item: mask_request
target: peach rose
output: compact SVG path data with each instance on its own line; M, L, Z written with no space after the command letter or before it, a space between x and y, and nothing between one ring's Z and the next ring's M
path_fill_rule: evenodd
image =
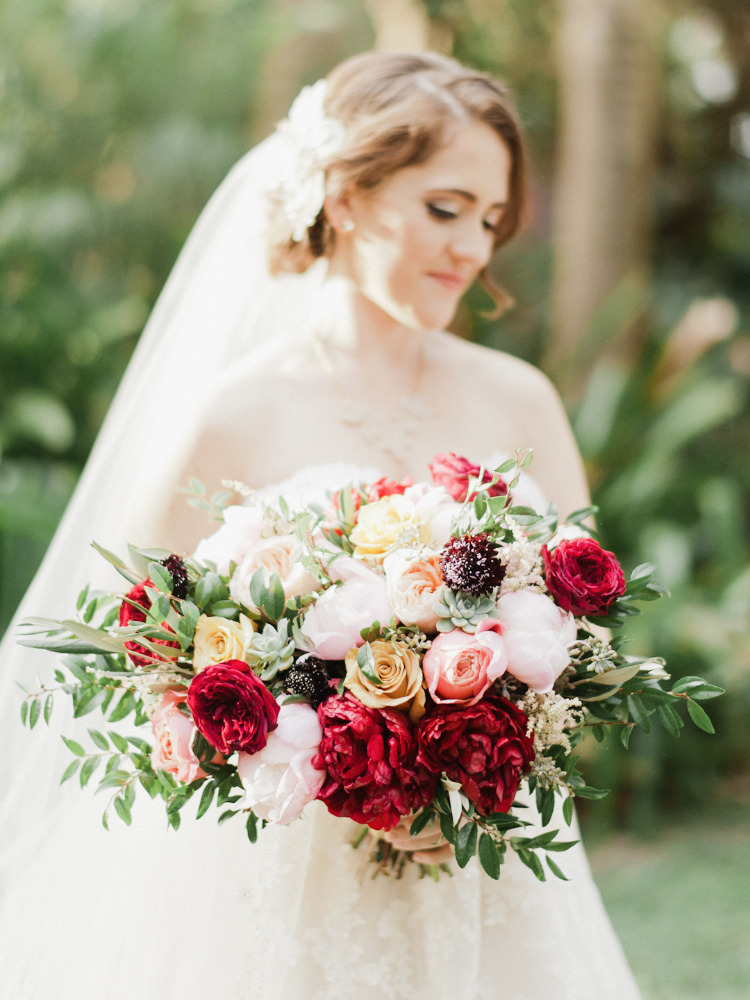
M356 525L350 535L351 541L355 545L354 556L361 559L382 561L385 555L397 545L405 545L410 543L421 544L429 542L430 534L429 526L420 520L415 503L401 495L395 494L364 506L360 511Z
M499 622L491 619L484 619L479 625L473 635L458 629L439 634L433 641L423 660L424 674L431 697L437 702L458 703L466 706L476 704L480 700L491 684L505 672L508 658L502 634L503 630Z
M276 574L279 578L287 598L299 596L318 590L320 585L314 576L306 569L301 560L302 555L301 544L296 535L276 535L263 539L255 545L251 547L234 573L230 582L230 593L233 599L242 603L252 610L256 610L250 594L250 581L254 573L260 568L264 568L271 574Z
M255 627L254 623L246 616L241 614L239 623L221 617L201 615L197 622L194 637L194 646L193 667L196 674L207 666L233 659L245 660Z
M397 550L386 557L383 564L389 596L395 615L403 624L416 627L425 632L435 632L439 615L433 608L440 599L440 593L444 586L440 565L440 555L432 550Z
M192 720L181 711L179 706L187 703L187 692L166 691L151 719L154 738L154 746L151 756L153 766L173 775L180 781L187 784L198 778L205 777L198 759L192 751L192 743L197 730Z
M418 654L399 641L374 640L370 645L373 661L369 672L376 677L377 681L372 680L358 665L358 648L353 648L346 654L346 677L343 684L361 703L369 707L397 709L408 713L412 722L418 721L425 712L425 693L422 685L423 677Z

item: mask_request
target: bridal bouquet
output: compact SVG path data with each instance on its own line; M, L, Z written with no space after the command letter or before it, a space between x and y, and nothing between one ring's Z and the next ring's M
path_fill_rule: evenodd
M197 795L197 817L218 806L218 821L240 816L252 842L266 823L289 824L313 799L320 799L332 814L361 823L374 859L382 869L398 875L410 857L382 838L399 823L415 834L437 826L463 868L476 853L486 873L496 879L509 847L538 875L564 876L551 855L571 845L549 827L558 797L569 824L574 796L597 798L606 793L587 785L578 768L577 746L587 728L601 742L607 726L616 726L625 745L635 727L649 731L653 717L674 736L683 725L680 706L701 729L713 731L700 702L722 692L698 677L685 677L670 687L662 662L622 654L620 638L610 638L642 602L663 594L648 565L638 566L626 577L615 555L603 549L585 524L594 509L578 510L561 524L553 510L541 514L526 500L528 455L489 471L453 454L441 454L430 464L431 482L381 480L347 485L322 504L294 508L281 499L273 506L250 494L242 505L225 506L230 494L197 501L212 508L223 524L187 559L165 551L130 548L132 567L99 548L130 584L125 594L82 591L75 620L31 619L26 643L66 654L51 686L26 694L22 720L33 727L41 715L49 722L55 690L71 697L76 717L100 709L111 727L89 730L93 751L63 736L73 756L62 781L77 775L83 788L98 770L99 788L110 792L110 807L129 824L137 786L164 800L168 822L177 829L185 803ZM535 798L544 830L528 835L520 784ZM137 736L120 723L129 718L149 736Z

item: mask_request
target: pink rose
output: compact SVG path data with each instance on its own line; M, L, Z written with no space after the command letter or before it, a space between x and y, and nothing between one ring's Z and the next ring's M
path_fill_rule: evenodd
M570 663L569 645L576 639L577 629L574 617L557 606L549 596L528 590L505 593L497 602L497 615L503 627L503 636L508 656L507 671L537 692L544 693L551 690L555 680Z
M398 550L386 557L383 563L388 593L394 614L403 624L416 627L426 633L435 631L438 618L434 605L439 601L444 584L440 567L440 555L430 550Z
M245 790L244 806L251 808L259 818L284 826L299 817L305 805L315 799L325 779L325 771L316 769L311 762L317 753L323 732L315 709L304 703L285 704L282 700L277 722L277 728L270 733L265 747L253 754L243 753L238 754L237 769Z
M192 720L181 711L179 706L187 704L187 693L170 690L165 693L157 709L151 718L154 740L154 746L151 756L153 766L175 776L180 781L186 784L205 776L198 759L192 750L192 744L197 730Z
M505 673L508 660L500 622L484 618L473 635L458 629L437 635L424 656L422 666L430 695L436 702L455 703L467 706L476 704L494 681Z
M433 479L436 484L445 488L455 501L461 502L466 501L470 478L478 479L480 472L480 467L453 453L438 453L428 465ZM487 492L489 496L503 496L507 494L507 486L501 478L494 485L488 488ZM485 469L481 482L488 483L492 481L493 475L490 470ZM473 499L477 493L473 493L469 499Z
M364 644L360 632L377 620L383 623L389 622L393 614L385 580L358 560L342 555L334 561L329 568L333 577L344 581L338 586L331 587L322 593L315 603L307 609L300 629L309 645L309 650L323 660L343 660L350 649Z

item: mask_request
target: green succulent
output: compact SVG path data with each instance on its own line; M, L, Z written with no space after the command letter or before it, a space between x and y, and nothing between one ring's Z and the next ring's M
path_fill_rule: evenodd
M470 633L475 632L477 627L484 618L490 617L495 609L495 602L491 596L475 596L463 591L455 591L445 588L443 592L442 600L434 606L440 617L437 623L437 631L446 632L458 628Z
M278 672L289 669L293 663L293 655L295 647L293 638L289 634L289 623L288 619L282 619L277 626L266 624L261 632L257 632L253 635L250 647L247 652L247 662L263 681L269 681L275 678Z

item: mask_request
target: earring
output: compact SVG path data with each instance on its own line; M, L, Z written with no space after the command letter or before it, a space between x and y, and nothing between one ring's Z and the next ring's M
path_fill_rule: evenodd
M341 224L342 231L347 233L352 232L355 228L355 222L351 219L344 219Z

